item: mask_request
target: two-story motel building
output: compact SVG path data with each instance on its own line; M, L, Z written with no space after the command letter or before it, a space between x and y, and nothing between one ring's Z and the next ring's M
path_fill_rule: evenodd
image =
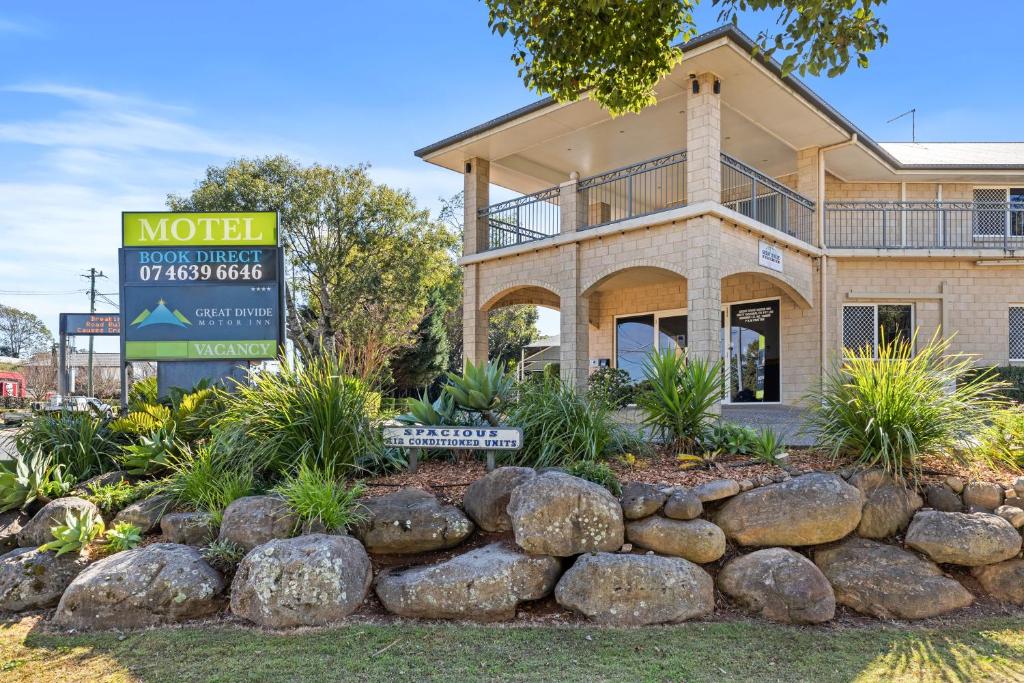
M545 99L416 151L426 161L465 174L464 347L467 360L487 358L487 312L502 306L526 302L560 310L560 365L564 379L582 386L592 368L611 364L638 376L642 356L653 348L687 348L689 353L726 361L727 403L796 403L846 347L877 346L879 338L919 331L919 345L938 331L955 334L954 349L977 354L983 363L1006 365L1024 358L1024 143L877 143L793 77L782 77L777 64L754 56L750 39L730 26L704 34L685 45L683 61L657 87L658 103L639 114L613 118L587 97L563 105ZM490 204L491 184L523 194L513 200Z

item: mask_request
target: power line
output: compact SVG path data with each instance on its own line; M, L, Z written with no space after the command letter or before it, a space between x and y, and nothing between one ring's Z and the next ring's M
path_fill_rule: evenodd
M23 296L61 296L75 294L87 293L89 289L78 289L80 290L62 291L21 290L0 290L0 295Z
M96 282L96 278L106 278L103 272L92 266L87 274L81 276L88 278L90 283L89 291L90 301L90 313L96 313L96 295L97 297ZM93 396L93 367L94 345L94 335L89 335L88 360L88 379L87 383L88 391L88 396Z

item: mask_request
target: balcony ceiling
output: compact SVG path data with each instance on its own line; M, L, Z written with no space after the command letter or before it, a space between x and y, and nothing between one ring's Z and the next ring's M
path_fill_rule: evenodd
M722 147L725 152L773 177L796 172L796 150L810 147L835 145L849 140L854 127L834 112L827 116L825 103L814 103L767 68L729 34L686 49L684 60L657 88L658 104L639 113L612 118L594 102L585 98L572 103L532 107L519 116L510 117L469 136L461 136L447 145L439 144L423 155L427 161L460 173L466 158L479 157L491 160L491 183L525 194L566 181L574 171L585 177L684 149L686 134L686 93L690 86L689 74L715 72L722 81ZM826 163L829 172L846 181L964 181L997 180L1009 171L994 170L983 176L976 170L898 168L874 143L860 133L861 142L827 152Z

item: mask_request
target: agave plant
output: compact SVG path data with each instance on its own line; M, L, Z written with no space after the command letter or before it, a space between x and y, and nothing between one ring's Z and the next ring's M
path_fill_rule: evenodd
M182 445L175 438L175 433L173 427L161 427L156 429L148 436L139 437L139 442L125 447L121 460L126 470L131 474L144 475L153 474L169 468L172 457L180 451Z
M432 403L425 394L418 398L412 398L407 401L407 412L395 418L403 424L418 425L449 426L458 424L455 413L456 409L454 397L449 393L444 392Z
M499 363L482 362L478 364L466 363L462 376L449 371L448 376L449 383L445 385L444 391L453 398L456 404L465 410L479 413L491 426L500 426L497 417L508 402L514 385L514 374L503 369Z
M76 511L69 510L66 514L64 523L51 529L54 540L39 547L40 551L56 551L57 556L70 552L80 552L90 543L104 533L105 527L102 517L90 510Z
M25 508L34 501L45 496L44 491L48 483L60 477L61 467L51 465L51 458L43 455L41 451L37 451L27 459L19 453L15 458L12 470L0 469L0 512Z

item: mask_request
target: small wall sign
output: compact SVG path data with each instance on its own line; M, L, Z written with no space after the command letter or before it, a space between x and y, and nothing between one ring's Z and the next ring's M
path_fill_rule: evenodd
M384 427L383 434L385 445L404 448L429 449L502 450L519 450L522 446L522 431L517 428L504 428L461 426L403 426L401 427Z
M779 272L783 272L784 268L783 257L783 251L771 243L761 240L759 243L759 265L766 268Z

